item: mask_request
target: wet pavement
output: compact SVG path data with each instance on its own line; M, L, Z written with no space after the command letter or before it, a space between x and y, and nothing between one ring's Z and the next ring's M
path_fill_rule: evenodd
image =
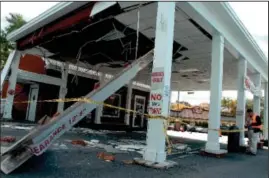
M130 178L152 178L176 177L185 178L246 178L268 178L268 150L260 150L257 156L250 156L242 154L229 154L224 158L220 159L204 157L194 154L189 155L186 157L173 157L172 160L178 162L179 166L166 170L158 170L137 165L128 165L121 162L124 160L130 160L141 155L134 147L132 151L121 149L116 149L119 151L114 153L116 160L115 162L106 162L97 158L97 153L104 150L107 145L115 147L121 145L144 145L146 137L145 133L141 132L128 133L123 132L95 131L87 129L76 129L63 135L49 150L39 157L33 157L18 169L9 175L0 174L4 178L46 178L51 177L77 178L81 177L85 178L89 177L94 178ZM6 128L1 127L1 135L11 135L16 136L17 140L29 131L24 129ZM98 140L99 144L84 147L76 145L72 145L69 140L82 139L89 141L93 140ZM187 140L180 138L181 142L192 144L193 140ZM200 146L204 145L204 141L198 141L194 146Z

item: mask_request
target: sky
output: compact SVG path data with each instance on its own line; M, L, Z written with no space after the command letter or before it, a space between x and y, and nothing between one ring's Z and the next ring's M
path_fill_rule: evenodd
M268 2L229 2L243 23L247 28L258 44L264 52L267 57L268 55ZM27 21L28 21L35 17L49 8L56 4L58 2L1 2L1 28L4 28L6 25L5 17L10 13L18 13L22 14ZM202 102L209 102L210 93L207 91L197 91L193 94L188 96L187 92L180 92L180 101L187 101L193 104L198 104ZM223 91L222 96L224 97L237 98L237 91ZM172 92L171 98L171 102L175 102L177 99L177 92ZM252 98L252 95L247 91L247 98Z

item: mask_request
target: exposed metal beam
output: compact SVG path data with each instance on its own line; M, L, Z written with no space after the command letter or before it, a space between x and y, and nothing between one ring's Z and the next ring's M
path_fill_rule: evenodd
M63 84L63 80L59 78L49 76L41 74L37 74L35 73L22 70L18 70L18 78L25 80L26 80L42 83L54 85L61 86Z

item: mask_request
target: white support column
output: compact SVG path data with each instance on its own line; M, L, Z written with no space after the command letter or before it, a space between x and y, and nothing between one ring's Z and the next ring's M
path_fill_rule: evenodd
M61 75L62 75L61 78L63 82L61 86L60 85L59 98L64 99L67 93L67 86L68 76L69 64L65 63L62 64ZM64 110L64 102L59 102L58 104L57 111L58 113L62 113Z
M260 115L260 98L259 96L255 96L254 94L253 99L253 112L259 115ZM261 76L258 72L257 74L253 75L253 82L256 88L256 90L259 90L260 92L261 88Z
M8 81L9 83L7 93L6 104L4 108L4 111L3 118L8 119L12 119L12 113L13 103L15 92L16 85L17 81L18 68L20 61L21 56L21 52L16 50L14 56L12 60L11 69L11 74Z
M103 111L103 107L102 105L98 105L100 106L96 107L95 114L95 118L94 123L97 124L101 124L101 119ZM106 74L102 73L99 80L99 84L102 85L102 84L105 80L105 75Z
M155 47L154 54L153 68L153 72L159 70L158 74L163 72L164 75L162 79L162 85L157 88L159 89L154 89L152 84L151 90L151 94L158 93L162 96L162 100L160 106L161 111L161 115L168 116L169 112L170 104L170 91L172 58L173 42L174 32L175 10L175 2L158 2L157 14L156 29ZM148 120L147 141L147 145L144 154L144 160L154 162L162 163L166 161L165 141L164 124L166 124L163 119ZM152 104L149 107L149 112L152 113Z
M180 91L178 91L178 102L180 102Z
M220 117L221 109L222 87L223 72L224 44L224 39L222 35L217 32L213 35L212 45L211 66L211 72L210 93L210 104L209 119L208 128L209 128L207 141L205 151L209 153L218 154L226 152L225 150L220 150L219 137L219 132L216 130L209 130L212 129L219 129L220 127Z
M263 125L264 131L263 130L264 139L267 140L268 140L268 85L267 81L264 85L264 114L263 123L264 121Z
M28 103L27 111L27 115L26 117L28 121L30 121L34 122L36 118L36 113L37 103L39 90L39 86L38 84L34 84L30 86L29 96L28 99L32 102Z
M241 130L245 129L244 128L245 124L245 111L246 97L244 85L244 77L246 76L247 72L247 62L245 59L241 58L240 58L238 62L238 66L237 83L237 103L236 122L236 126ZM245 132L243 131L241 131L240 134L240 145L243 146L245 145L245 141L244 140L245 136Z
M127 110L131 109L132 93L133 87L132 89L133 84L133 80L131 80L128 85L127 94L126 109L129 109ZM130 113L127 112L125 115L125 124L129 126L130 124Z

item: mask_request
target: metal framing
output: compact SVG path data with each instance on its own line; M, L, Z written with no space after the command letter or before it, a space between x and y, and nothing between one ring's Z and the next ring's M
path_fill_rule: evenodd
M37 82L53 85L60 86L65 85L65 82L60 78L53 77L46 75L33 73L33 72L26 71L18 69L18 78L25 80L36 82Z

